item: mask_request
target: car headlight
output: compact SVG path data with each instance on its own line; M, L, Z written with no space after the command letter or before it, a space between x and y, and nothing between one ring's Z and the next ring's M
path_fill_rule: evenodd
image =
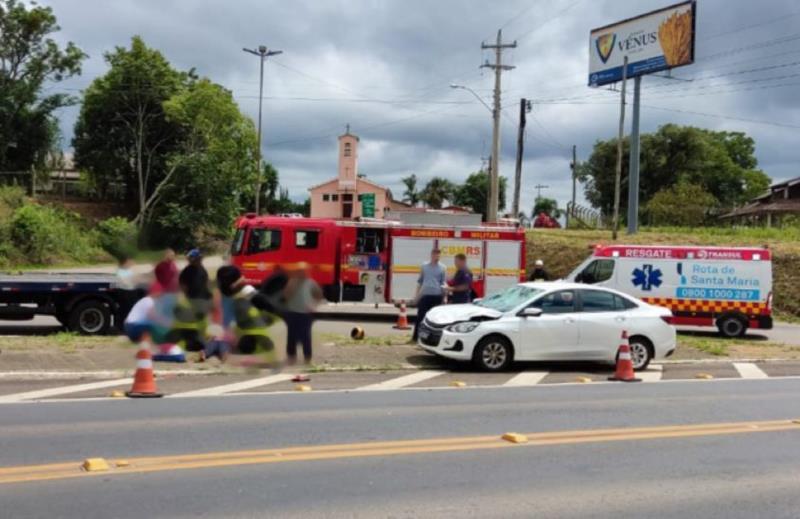
M463 322L454 324L447 327L447 330L456 333L468 333L472 331L479 326L480 322L469 321L471 322Z

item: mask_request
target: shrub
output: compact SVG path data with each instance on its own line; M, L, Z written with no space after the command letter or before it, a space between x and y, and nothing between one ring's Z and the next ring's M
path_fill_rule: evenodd
M80 262L101 259L104 254L95 246L96 234L81 227L77 215L49 207L29 204L15 210L10 221L10 240L25 263L40 264L50 264L63 260Z
M20 208L25 202L25 193L24 189L18 186L0 186L0 222L4 222L8 220L16 209Z
M133 223L122 217L113 217L102 221L98 225L98 239L100 247L110 255L119 261L123 259L132 257L137 252L138 234L138 230Z
M661 190L654 195L647 205L651 225L673 225L691 227L699 226L703 223L711 209L718 205L716 198L700 185L680 182L672 186Z

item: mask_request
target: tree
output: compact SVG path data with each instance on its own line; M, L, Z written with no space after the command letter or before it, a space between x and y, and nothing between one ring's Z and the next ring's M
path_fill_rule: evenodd
M648 203L646 208L650 223L655 225L696 226L703 224L710 212L717 204L717 199L700 185L680 182L670 187L663 189L654 195Z
M159 51L149 48L139 36L132 38L130 49L121 46L104 56L111 69L103 76L96 78L86 91L75 129L74 145L76 166L87 173L90 181L104 198L111 187L120 186L129 211L141 225L145 222L148 208L152 205L154 192L169 174L168 158L180 147L184 137L181 124L174 118L168 120L164 107L165 102L188 86L191 76L174 70Z
M456 189L454 200L454 204L460 206L470 208L471 210L482 214L483 220L486 220L487 214L490 179L488 173L483 170L470 174L464 183ZM506 205L506 188L507 182L506 178L501 176L499 179L499 205L498 210L503 210Z
M563 215L563 211L559 208L556 200L551 198L543 197L537 197L531 215L531 219L535 218L542 213L544 213L553 218L558 219Z
M668 124L659 128L657 132L641 135L640 200L643 208L655 194L681 182L700 186L714 197L722 208L728 208L742 203L768 188L770 180L766 174L757 168L753 139L740 132L720 132L691 127ZM616 139L597 142L588 161L581 164L578 171L579 178L586 184L586 197L593 206L609 216L613 210L614 184L616 156ZM623 142L623 180L622 185L623 199L627 189L628 163L628 140Z
M426 185L420 195L420 199L429 207L435 209L439 209L443 207L444 203L453 200L455 191L455 186L448 180L441 177L433 177Z
M182 238L197 241L207 237L223 237L234 219L254 197L253 187L257 173L255 159L258 147L257 137L251 120L242 114L229 91L207 79L199 79L163 104L166 121L177 126L182 139L165 158L166 173L146 200L145 215L152 218L158 227L168 229Z
M81 72L80 64L86 56L72 41L62 47L49 36L61 30L51 8L31 4L29 8L23 3L16 0L0 0L0 171L26 171L43 164L57 136L57 128L53 114L55 110L75 102L72 97L60 92L42 96L42 86L45 81L58 82Z
M402 178L401 181L405 186L405 190L402 195L403 197L402 201L412 206L417 206L421 200L417 185L418 180L416 174L411 174L410 176Z

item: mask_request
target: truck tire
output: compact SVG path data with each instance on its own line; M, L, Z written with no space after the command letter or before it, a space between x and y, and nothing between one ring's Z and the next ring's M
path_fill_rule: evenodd
M716 323L720 334L725 337L730 338L742 337L746 333L748 326L748 322L743 316L735 314L728 314L719 318Z
M70 311L68 321L68 330L85 335L102 335L107 333L110 329L112 316L110 310L107 305L100 301L96 300L90 300L79 303Z

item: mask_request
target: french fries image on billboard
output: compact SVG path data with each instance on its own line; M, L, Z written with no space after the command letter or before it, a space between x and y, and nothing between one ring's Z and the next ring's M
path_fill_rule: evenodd
M660 43L667 65L672 66L676 66L687 63L691 60L692 22L692 11L688 11L681 13L675 13L660 24L658 34Z

